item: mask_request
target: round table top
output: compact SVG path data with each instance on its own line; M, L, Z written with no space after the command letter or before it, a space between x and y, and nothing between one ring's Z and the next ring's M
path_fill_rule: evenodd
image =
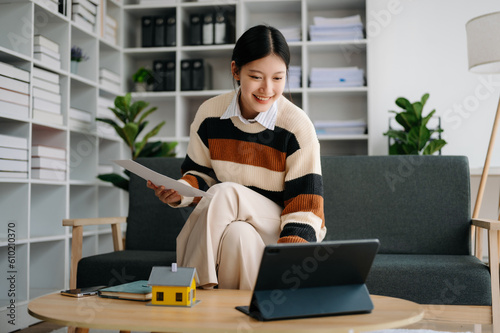
M57 293L44 296L32 300L28 306L29 313L36 318L66 326L100 329L157 332L285 332L289 333L300 332L354 332L386 329L410 325L422 319L424 315L423 307L413 302L396 298L371 295L374 310L370 313L283 320L262 322L254 319L235 309L235 306L250 304L252 291L214 289L216 290L197 290L197 298L201 302L190 308L154 306L148 306L148 302L131 301L105 298L94 296L79 298L63 296Z

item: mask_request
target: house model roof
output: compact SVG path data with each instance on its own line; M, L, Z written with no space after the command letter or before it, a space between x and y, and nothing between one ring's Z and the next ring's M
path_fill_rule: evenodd
M152 270L148 282L148 286L173 286L188 287L190 286L194 277L197 283L198 281L198 277L195 268L189 267L178 267L175 273L170 266L155 266Z

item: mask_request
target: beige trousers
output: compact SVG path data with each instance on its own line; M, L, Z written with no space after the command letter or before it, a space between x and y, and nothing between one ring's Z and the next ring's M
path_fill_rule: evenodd
M213 186L207 191L213 195L211 198L203 197L191 214L177 238L177 265L183 267L195 267L199 278L199 287L210 288L216 285L225 289L243 289L250 290L254 287L263 251L266 245L276 243L280 233L280 217L282 208L269 199L250 189L236 183L224 182Z

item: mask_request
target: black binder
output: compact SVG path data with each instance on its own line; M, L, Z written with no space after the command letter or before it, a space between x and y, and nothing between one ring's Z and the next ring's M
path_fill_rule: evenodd
M176 78L175 73L175 60L167 60L164 65L165 69L165 91L175 91L176 80L174 79Z
M328 241L317 243L302 243L269 245L265 248L252 298L249 306L238 306L237 309L252 317L262 321L308 317L351 314L358 313L370 313L374 308L365 282L379 246L379 241L375 239L366 240Z
M166 73L165 62L162 60L154 60L153 63L153 74L154 76L153 91L165 91L166 89Z
M190 16L189 37L189 44L192 45L201 45L202 43L202 16L199 14L191 14Z
M191 63L192 76L191 77L192 81L191 82L191 90L204 90L205 88L205 79L206 81L205 72L205 63L203 59L193 59Z
M191 60L181 60L181 90L185 91L187 90L191 90L192 88L192 82L191 75L192 77L191 68Z
M203 26L202 30L203 44L205 45L209 45L214 44L214 14L212 13L208 13L203 16Z
M154 41L153 45L156 47L161 47L165 46L165 42L166 38L165 34L166 26L166 22L165 17L161 16L156 16L152 19L154 19Z
M175 46L176 44L176 18L175 13L172 15L167 16L166 23L165 44L165 46Z
M155 44L153 42L154 40L154 30L153 17L149 16L145 16L141 18L142 34L142 47L151 47Z

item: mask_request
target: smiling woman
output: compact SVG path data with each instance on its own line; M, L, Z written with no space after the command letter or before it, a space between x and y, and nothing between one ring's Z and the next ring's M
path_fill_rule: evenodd
M323 207L323 189L321 172L319 143L312 123L303 111L286 99L283 95L290 59L290 52L284 37L276 28L260 25L248 29L237 41L233 51L230 67L234 79L238 87L235 91L211 98L201 105L191 126L190 139L186 157L183 163L181 182L206 191L213 196L200 198L187 198L170 189L147 183L161 201L174 207L197 205L177 238L177 262L180 266L197 268L201 287L207 288L252 289L255 282L263 250L266 245L276 243L320 242L326 234Z

